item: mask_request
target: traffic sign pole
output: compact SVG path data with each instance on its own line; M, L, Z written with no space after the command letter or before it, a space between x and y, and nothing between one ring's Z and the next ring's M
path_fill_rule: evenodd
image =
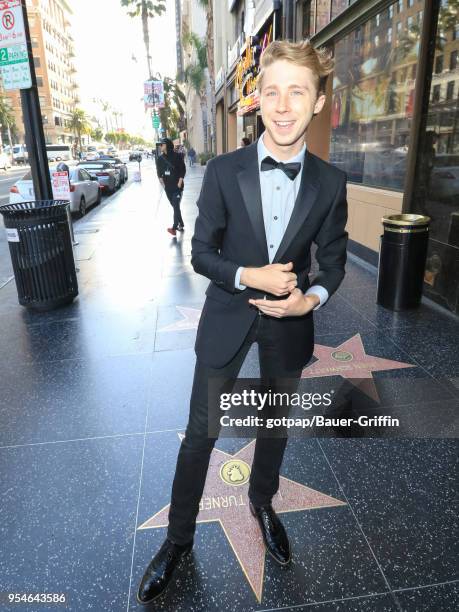
M21 4L23 17L32 87L20 90L22 107L24 120L25 134L28 157L31 168L35 197L38 200L49 200L53 199L53 194L50 176L42 118L39 100L37 83L34 63L33 58L28 18L25 0L21 0Z

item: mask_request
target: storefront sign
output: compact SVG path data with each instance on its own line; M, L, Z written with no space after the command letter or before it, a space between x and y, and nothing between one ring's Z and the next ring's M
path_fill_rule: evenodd
M221 67L217 73L215 80L215 91L218 91L221 86L223 85L225 78L225 74L223 68Z
M272 40L272 23L268 31L262 37L254 36L247 39L246 50L243 56L239 62L236 69L236 77L235 81L237 90L239 95L239 110L238 114L244 114L249 111L259 107L259 97L257 91L257 80L259 72L260 60L261 56L265 49Z

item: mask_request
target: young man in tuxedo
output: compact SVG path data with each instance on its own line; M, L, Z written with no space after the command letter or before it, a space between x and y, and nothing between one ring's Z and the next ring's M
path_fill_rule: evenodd
M325 83L334 63L326 51L314 49L309 42L277 41L270 44L262 55L258 85L262 118L266 130L256 143L208 161L198 205L199 210L192 242L192 264L195 271L211 279L200 321L195 348L197 357L187 430L180 448L172 491L167 538L146 569L137 594L138 602L148 603L164 592L176 566L191 550L200 500L215 439L208 437L208 409L217 410L216 406L208 406L208 381L213 378L236 379L252 342L258 342L261 380L298 379L313 353L313 310L321 307L336 290L344 277L347 237L346 174L307 151L305 135L312 118L322 110L325 102ZM287 438L260 438L256 444L250 479L249 500L252 513L259 524L267 550L282 566L290 562L290 547L286 531L270 503L279 486L279 473ZM318 273L310 284L311 245L317 244Z

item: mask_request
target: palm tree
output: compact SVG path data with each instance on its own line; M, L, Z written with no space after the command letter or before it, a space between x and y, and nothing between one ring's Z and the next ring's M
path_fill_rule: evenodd
M103 136L103 132L101 128L100 127L96 127L98 128L92 129L90 134L92 139L96 141L96 142L100 142L102 140Z
M141 16L143 32L143 37L146 50L149 78L152 79L152 70L150 50L149 25L149 19L153 18L156 15L161 15L166 9L165 4L166 0L121 0L121 5L125 7L132 7L133 10L127 12L130 17L136 17Z
M207 118L207 97L206 93L207 73L207 54L205 40L201 40L195 33L191 32L184 36L184 42L186 46L191 46L196 52L196 61L188 65L185 70L184 77L185 82L189 83L191 87L199 97L202 119L202 123L204 139L204 152L208 153L208 148L207 127L208 123Z
M169 77L165 77L163 80L164 96L164 107L159 109L159 113L162 126L166 131L166 133L169 137L173 132L178 133L180 121L185 115L184 106L186 103L186 97L180 89L175 80Z
M10 108L6 103L5 99L0 94L0 124L7 127L8 139L11 149L13 145L12 139L11 132L16 130L16 126L14 116Z
M69 127L72 129L78 140L78 144L80 152L82 149L82 145L81 138L82 134L87 134L91 132L92 127L84 110L80 109L75 109L70 113Z
M214 49L214 35L213 30L214 26L213 5L213 0L198 0L200 5L205 9L207 22L206 33L207 42L206 46L207 56L207 63L209 74L209 78L211 101L211 120L213 137L212 142L212 150L216 153L216 109L215 86L215 72Z

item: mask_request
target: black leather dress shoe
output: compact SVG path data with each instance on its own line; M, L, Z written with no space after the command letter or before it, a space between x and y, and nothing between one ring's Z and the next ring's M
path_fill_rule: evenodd
M265 545L267 550L276 561L282 565L286 565L291 561L290 544L285 529L277 515L270 504L265 506L256 507L250 502L250 509L253 516L257 519L261 529Z
M166 539L161 548L149 564L140 583L136 597L139 604L148 604L160 596L166 589L179 562L191 552L193 546L193 542L186 545L178 545Z

